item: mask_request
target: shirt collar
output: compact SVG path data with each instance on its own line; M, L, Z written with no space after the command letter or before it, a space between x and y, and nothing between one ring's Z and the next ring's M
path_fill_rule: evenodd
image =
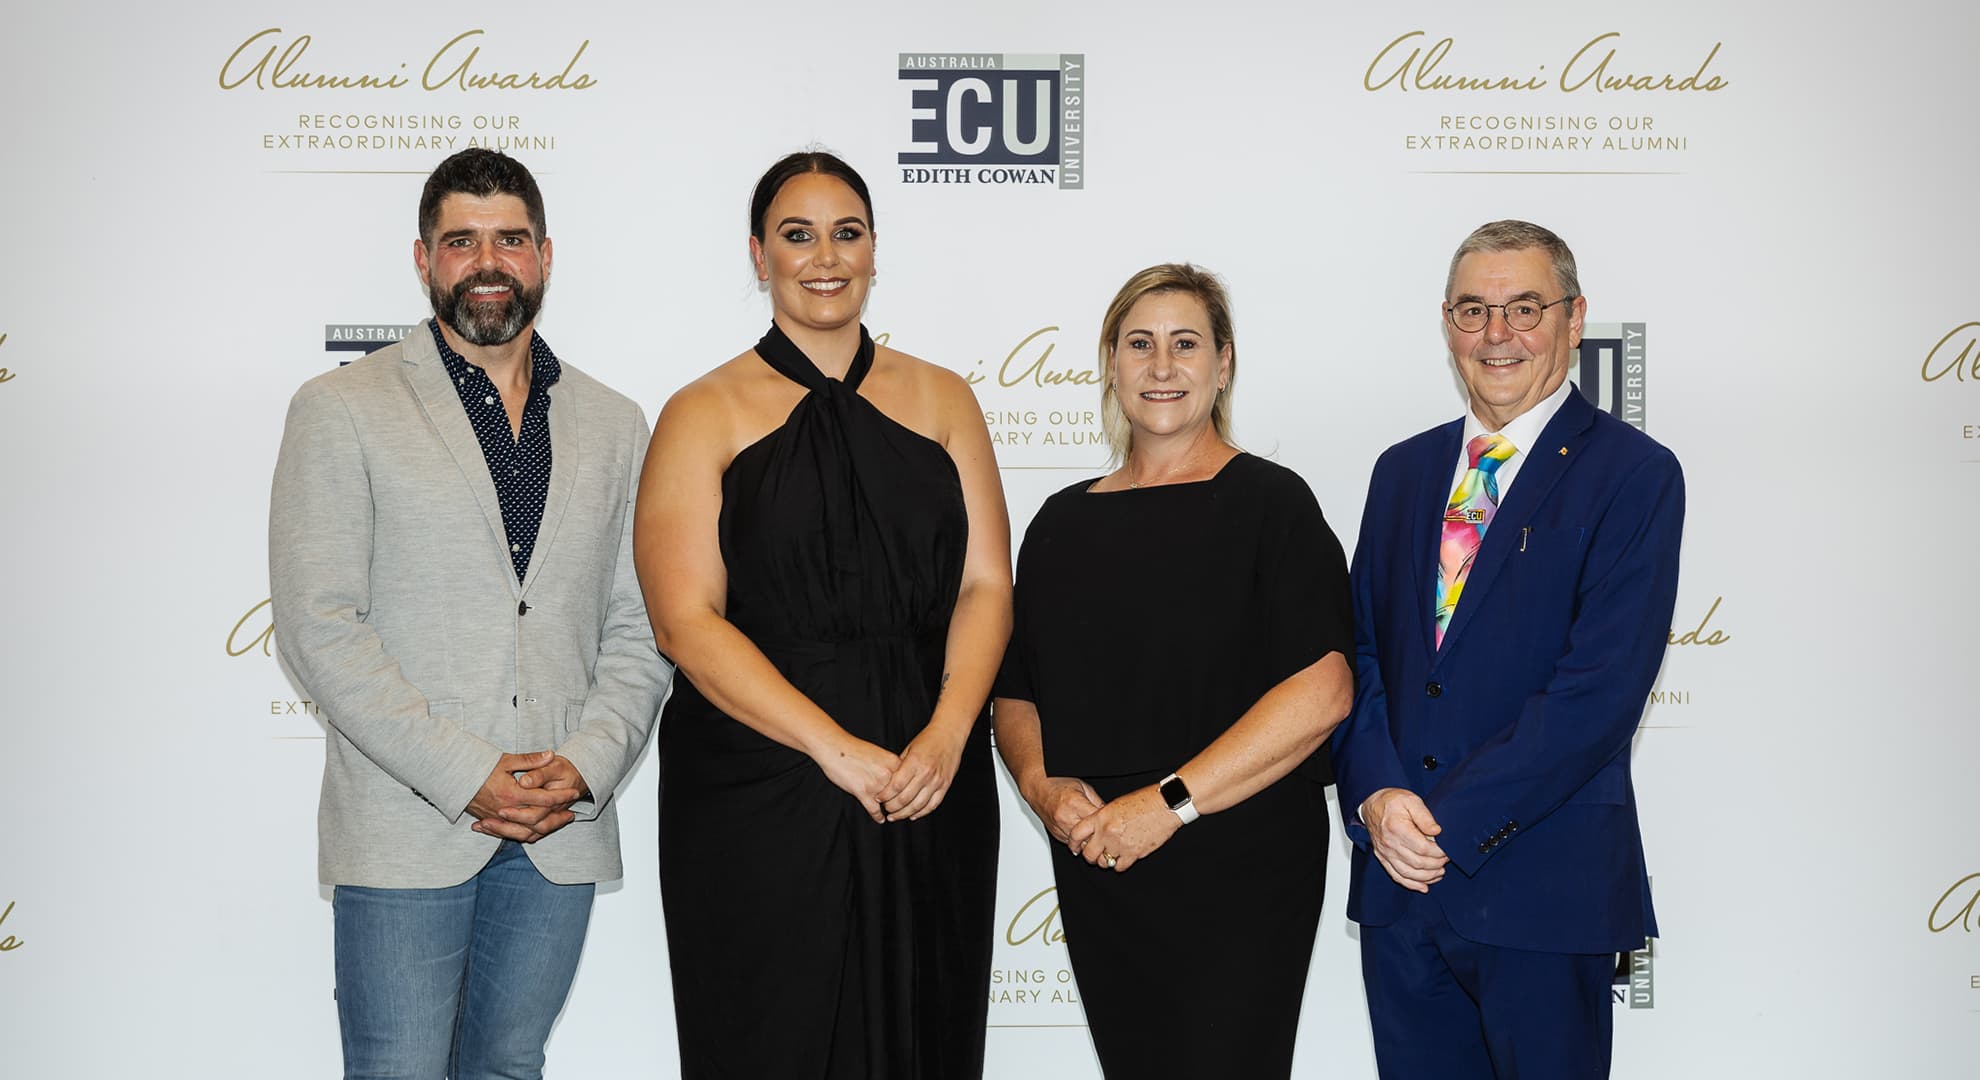
M561 365L544 339L532 329L530 343L532 395L556 384L561 376ZM436 317L426 321L440 356L452 382L458 387L471 371L479 372L483 370L451 348L440 329Z
M1511 421L1496 432L1512 443L1517 453L1527 453L1534 447L1540 434L1566 400L1572 384L1570 380L1563 379L1562 384L1547 398ZM1466 447L1475 436L1493 432L1476 415L1475 411L1467 408L1461 445Z

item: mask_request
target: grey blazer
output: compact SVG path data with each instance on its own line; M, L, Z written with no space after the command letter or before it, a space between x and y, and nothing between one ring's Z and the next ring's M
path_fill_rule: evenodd
M464 810L504 753L555 749L579 770L594 794L574 805L579 819L526 849L540 873L559 884L611 880L622 874L611 795L643 750L673 673L655 647L631 559L632 508L649 429L637 405L567 364L548 394L553 465L539 535L523 582L515 579L497 497L482 451L426 326L401 342L305 383L290 404L270 498L271 605L280 654L329 727L319 814L319 872L322 883L395 888L447 887L465 881L485 864L499 840L474 832Z

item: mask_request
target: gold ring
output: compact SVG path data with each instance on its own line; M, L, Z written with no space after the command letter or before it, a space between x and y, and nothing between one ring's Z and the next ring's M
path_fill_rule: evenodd
M1118 856L1103 852L1102 859L1107 869L1114 869L1118 861Z

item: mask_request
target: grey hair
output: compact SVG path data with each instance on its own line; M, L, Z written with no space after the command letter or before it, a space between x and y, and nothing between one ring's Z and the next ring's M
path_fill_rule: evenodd
M1524 221L1507 219L1479 226L1460 244L1451 260L1444 295L1449 299L1460 261L1468 255L1476 253L1540 249L1548 255L1558 284L1566 296L1581 296L1574 254L1560 237L1544 227Z

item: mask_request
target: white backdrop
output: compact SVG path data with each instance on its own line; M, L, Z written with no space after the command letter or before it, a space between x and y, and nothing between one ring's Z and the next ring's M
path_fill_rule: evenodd
M530 6L309 5L215 0L197 10L97 3L12 5L0 19L0 193L8 255L0 269L0 750L7 764L0 890L0 1072L54 1077L327 1076L337 1072L328 906L313 877L321 727L266 650L266 493L286 401L301 381L353 354L326 349L332 326L404 326L426 314L409 255L422 176L471 137L510 147L542 180L559 269L541 330L560 354L656 411L675 387L754 342L769 317L745 260L746 197L767 162L816 140L860 166L874 187L880 278L866 321L898 347L972 375L999 447L1015 528L1055 489L1099 470L1092 343L1104 302L1131 271L1186 258L1225 274L1238 305L1240 441L1302 472L1351 544L1371 463L1382 448L1463 408L1434 314L1450 249L1477 223L1506 216L1548 223L1576 247L1595 327L1642 326L1642 419L1686 464L1691 503L1673 645L1637 744L1637 785L1663 932L1646 987L1617 1004L1617 1076L1965 1076L1980 1049L1980 847L1966 821L1975 754L1971 538L1980 526L1980 330L1972 4L1812 2L1778 14L1703 2L1350 5L1009 2L978 10L922 3ZM668 1077L677 1067L655 864L653 770L644 765L619 793L628 876L601 894L577 984L550 1047L554 1074ZM1097 1076L1054 932L1044 839L1017 799L1006 797L991 1076ZM914 143L973 141L979 118L951 108L928 56L1017 58L979 77L1002 117L1008 66L1059 71L1059 147L1021 167L1048 184L915 183ZM1339 841L1298 1044L1300 1075L1374 1076ZM988 135L1023 145L1030 121Z

